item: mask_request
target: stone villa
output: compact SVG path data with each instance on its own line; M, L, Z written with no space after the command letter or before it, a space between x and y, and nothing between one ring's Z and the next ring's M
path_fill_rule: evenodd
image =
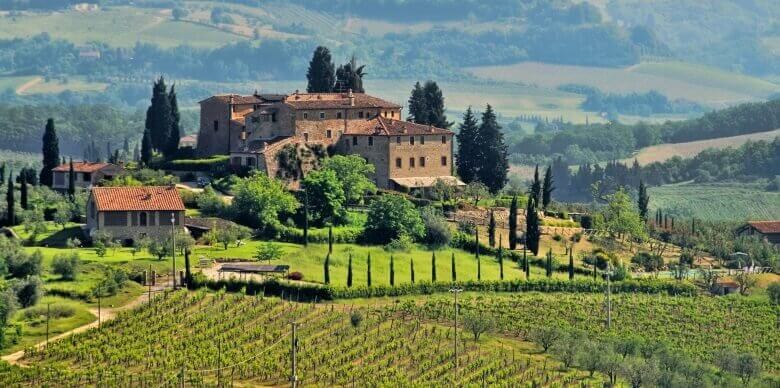
M197 143L197 155L203 157L219 154L228 154L232 165L259 169L273 176L287 180L293 185L308 171L316 167L320 158L332 153L357 154L376 166L375 181L380 189L406 189L430 187L438 178L452 184L463 184L452 175L453 132L445 129L402 121L402 106L362 93L296 93L289 95L266 94L240 95L216 95L201 101L201 120Z
M143 186L141 187L95 187L91 189L87 204L87 217L86 230L89 236L93 236L97 231L105 231L111 234L112 238L121 240L126 243L140 237L149 237L153 238L170 236L173 216L175 227L184 229L184 218L185 208L178 190L172 186Z
M97 185L102 179L110 179L124 172L123 167L108 163L98 163L86 162L73 162L74 171L75 177L74 182L76 187L85 188L89 188ZM52 188L59 191L64 191L68 189L69 181L70 165L66 163L60 165L52 170L53 178Z

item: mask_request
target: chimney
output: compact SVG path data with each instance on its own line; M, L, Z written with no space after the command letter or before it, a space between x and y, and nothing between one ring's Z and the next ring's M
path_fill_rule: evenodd
M355 105L355 98L352 89L350 89L352 88L348 89L348 93L349 103L351 107L354 107Z

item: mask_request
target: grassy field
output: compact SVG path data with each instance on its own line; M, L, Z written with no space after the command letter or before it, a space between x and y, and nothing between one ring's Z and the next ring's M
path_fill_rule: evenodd
M767 192L758 187L753 187L743 184L706 184L684 183L650 188L650 208L655 209L660 208L665 209L668 214L686 218L693 217L705 220L728 220L732 221L757 220L770 220L780 218L780 192Z
M0 76L0 92L4 92L7 90L11 90L14 92L21 86L27 83L36 79L38 77L32 76Z
M602 68L525 62L511 65L489 66L470 68L466 69L479 77L503 81L518 82L550 88L555 88L561 84L574 83L591 85L607 92L620 93L638 92L656 90L672 98L683 98L705 104L712 107L720 107L730 104L763 98L780 88L777 84L759 79L697 65L674 62L646 63L626 68Z
M12 353L46 340L46 327L45 318L46 308L49 303L56 308L66 307L73 310L74 314L64 317L52 317L49 322L49 334L50 338L79 326L85 325L96 320L96 316L89 312L88 307L83 303L65 298L53 296L43 296L36 306L18 310L12 318L10 324L11 328L7 336L15 337L16 327L20 327L22 335L14 345L3 349L3 353ZM33 311L42 314L36 316Z
M749 141L758 141L760 140L771 141L780 135L780 129L777 130L736 136L673 144L663 144L647 147L640 150L636 155L622 161L631 163L636 158L641 165L649 164L655 162L661 162L676 156L684 158L691 158L695 156L706 149L714 148L719 149L730 147L736 148Z
M101 82L90 82L84 77L75 76L69 77L65 80L54 79L47 81L40 77L34 78L16 88L16 93L23 95L55 93L59 93L64 91L81 92L103 92L109 85Z

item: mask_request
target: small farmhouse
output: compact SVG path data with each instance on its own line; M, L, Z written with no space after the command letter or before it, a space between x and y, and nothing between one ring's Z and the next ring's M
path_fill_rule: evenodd
M750 221L738 229L738 234L744 236L757 236L760 238L776 245L780 245L780 221Z
M87 205L87 231L91 237L99 231L108 232L115 239L123 240L126 244L139 237L164 237L170 235L172 227L183 229L185 208L179 192L172 186L148 186L146 187L96 187L91 190Z
M76 187L84 188L86 189L96 185L103 179L110 179L124 172L122 167L109 163L95 163L94 162L73 162L73 165L75 177L74 182ZM60 165L52 170L53 178L53 183L52 188L59 191L64 191L68 189L69 179L70 165L67 163Z

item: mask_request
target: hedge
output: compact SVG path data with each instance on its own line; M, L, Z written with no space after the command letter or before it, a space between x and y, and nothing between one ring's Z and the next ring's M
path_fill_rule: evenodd
M229 156L225 155L218 155L207 158L199 159L181 159L166 161L159 164L161 165L156 167L167 170L182 171L196 171L209 172L221 168L227 168L229 160Z
M335 227L333 230L333 243L357 243L363 232L361 227ZM303 244L303 229L285 226L281 226L276 229L276 239L283 242ZM308 232L308 239L310 243L328 243L328 228L322 228L314 229L310 228Z
M270 279L262 281L248 280L250 281L243 281L233 278L218 280L208 279L203 275L198 273L193 276L190 286L191 289L207 288L215 291L223 289L229 292L242 292L248 295L256 295L261 294L265 296L275 296L296 301L306 302L322 300L334 300L331 287L314 284L282 282L276 279Z

